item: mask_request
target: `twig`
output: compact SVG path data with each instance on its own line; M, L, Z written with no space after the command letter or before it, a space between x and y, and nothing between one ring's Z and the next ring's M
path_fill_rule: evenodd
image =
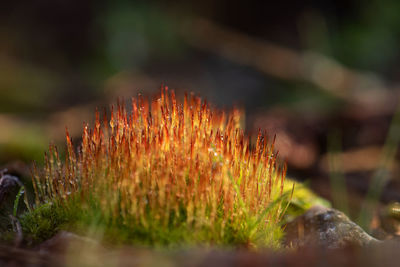
M196 48L217 54L239 64L249 66L261 72L281 79L297 81L305 81L311 83L335 96L355 105L364 107L369 112L392 112L396 106L397 97L399 93L398 86L388 88L381 77L373 73L364 72L346 67L335 60L319 53L308 51L297 51L274 44L265 40L261 40L219 25L203 18L195 18L183 25L180 33L184 40L190 45Z

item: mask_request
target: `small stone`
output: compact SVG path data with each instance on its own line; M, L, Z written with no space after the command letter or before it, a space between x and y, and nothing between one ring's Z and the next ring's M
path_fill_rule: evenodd
M16 196L21 188L22 184L17 177L8 174L4 174L4 172L0 170L0 236L6 231L10 228L11 224L10 217L9 217L13 212L14 204Z
M15 196L22 184L17 177L11 175L5 174L7 175L2 175L0 178L0 208L5 202L9 195L15 191Z
M328 248L342 248L350 246L364 246L381 242L367 234L362 228L353 222L343 213L335 209L318 206L314 206L305 213L297 218L293 221L287 224L285 231L286 231L285 244L290 247L295 247L316 246Z

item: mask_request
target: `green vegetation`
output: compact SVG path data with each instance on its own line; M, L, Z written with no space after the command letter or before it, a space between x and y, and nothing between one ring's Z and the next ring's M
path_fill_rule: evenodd
M164 225L153 224L145 228L139 225L132 225L128 226L118 222L113 222L113 218L104 216L99 208L97 204L98 200L94 200L83 208L80 200L69 201L68 209L60 204L43 204L31 212L26 213L20 217L20 221L24 232L29 240L35 244L42 242L53 236L60 230L67 230L79 233L85 235L90 234L95 238L101 238L108 242L115 244L131 243L152 246L150 245L162 246L182 243L184 240L188 246L190 243L194 246L192 233L188 229L183 219L180 228L170 226L167 230ZM330 207L330 203L316 195L304 185L297 182L296 189L292 195L291 200L284 217L282 223L289 221L302 214L307 210L314 205L320 205ZM222 243L227 246L240 245L246 245L244 241L249 232L241 237L236 235L235 227L229 227L229 232L226 233ZM267 242L277 248L282 237L283 233L280 228L270 229L265 228L264 231L276 231L270 236L272 240L259 240L259 242ZM210 232L205 230L197 235L198 241L197 246L203 241L215 239ZM286 198L292 191L290 179L285 185L284 193L283 197ZM273 208L275 202L268 208Z
M97 112L94 129L84 128L80 149L77 154L67 132L67 156L63 164L54 145L46 155L44 170L35 170L33 181L36 197L36 208L21 218L22 227L35 243L51 237L59 228L96 236L114 244L125 243L159 247L169 247L195 245L258 248L265 247L278 248L282 234L281 221L293 193L294 183L285 182L286 166L280 166L274 153L274 141L269 143L266 134L259 133L256 144L252 145L240 128L241 114L237 109L227 115L223 112L211 109L197 97L186 98L181 104L175 98L175 94L162 91L161 96L150 103L140 98L132 101L132 113L128 114L123 105L118 105L116 113L112 110L110 121L105 118L101 121Z

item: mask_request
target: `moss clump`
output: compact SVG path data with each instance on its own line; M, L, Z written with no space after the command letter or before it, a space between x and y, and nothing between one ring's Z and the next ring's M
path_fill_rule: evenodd
M69 223L73 221L77 218L76 214L71 213L67 210L59 207L57 204L48 203L46 204L42 204L32 211L24 214L20 217L20 221L23 231L26 236L25 238L33 243L37 243L45 240L51 237Z
M61 162L56 148L51 146L45 160L46 164L43 171L36 170L33 181L36 194L36 210L25 217L26 226L45 217L52 221L47 224L24 228L35 236L41 236L45 231L52 232L63 225L79 230L91 228L101 232L106 238L115 242L126 242L156 246L196 245L200 244L232 246L263 247L277 247L282 233L280 223L290 194L284 194L286 166L278 166L273 147L275 142L269 142L265 134L259 133L256 144L252 146L240 127L241 113L236 109L228 114L210 107L198 97L185 98L181 103L166 90L150 103L140 97L132 100L132 111L128 113L123 105L118 105L116 112L112 108L110 121L105 116L101 121L98 112L94 128L84 127L81 145L76 153L67 132L67 154L65 162ZM54 203L50 208L43 208L41 203Z

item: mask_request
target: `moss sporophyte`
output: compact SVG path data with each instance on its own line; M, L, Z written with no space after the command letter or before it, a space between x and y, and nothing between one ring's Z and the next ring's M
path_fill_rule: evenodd
M176 99L175 93L164 88L159 95L150 102L140 97L132 99L130 112L122 103L112 108L109 120L105 114L102 118L97 111L94 127L84 126L81 143L77 152L67 131L66 137L67 152L63 163L55 146L51 146L46 156L43 170L34 169L33 182L36 198L36 208L22 219L26 231L32 233L47 233L64 228L79 230L95 227L101 228L103 237L111 241L155 246L208 245L261 247L278 247L282 233L280 222L293 191L285 182L286 166L278 164L274 146L274 141L270 142L265 134L259 132L256 143L252 145L240 127L241 113L237 108L228 113L212 108L198 97L185 95L183 102ZM46 230L41 229L40 223L32 224L35 219L55 220L46 224Z

